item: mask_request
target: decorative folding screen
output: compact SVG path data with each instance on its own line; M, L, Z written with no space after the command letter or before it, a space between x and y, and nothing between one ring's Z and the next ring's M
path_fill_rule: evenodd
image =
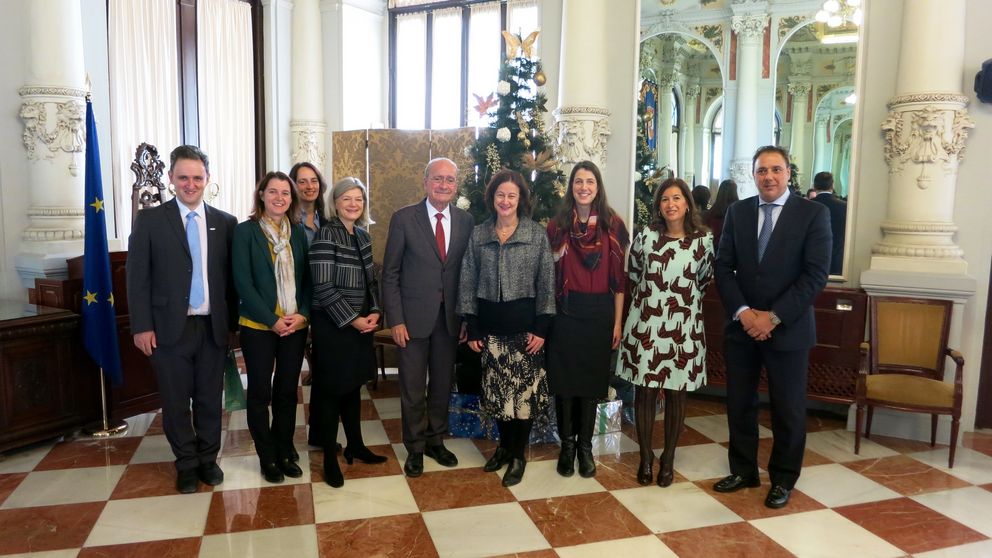
M430 130L411 131L386 129L368 131L369 184L371 205L371 218L377 222L370 227L373 244L373 253L375 262L382 262L388 231L389 218L395 210L418 201L424 197L423 174L425 165L431 159Z

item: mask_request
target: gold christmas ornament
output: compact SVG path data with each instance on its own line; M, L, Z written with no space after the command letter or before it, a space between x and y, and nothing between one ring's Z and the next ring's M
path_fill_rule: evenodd
M547 83L547 78L543 71L539 69L534 76L534 82L539 86L543 86Z
M506 55L508 59L514 59L521 55L525 58L529 59L533 57L533 47L540 31L534 31L528 35L526 39L521 39L520 35L513 34L505 30L502 33L506 46Z
M524 139L523 142L525 148L529 149L531 146L531 141L528 139Z

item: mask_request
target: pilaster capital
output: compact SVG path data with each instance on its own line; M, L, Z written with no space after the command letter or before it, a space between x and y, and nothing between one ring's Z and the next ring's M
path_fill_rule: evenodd
M699 96L701 90L700 85L696 84L687 87L684 92L685 97L690 100L695 98Z
M787 87L790 94L792 94L795 102L806 102L806 97L809 93L811 89L811 83L807 81L800 81L796 82L790 82Z
M55 159L60 154L70 154L68 169L71 176L78 176L78 168L74 155L83 151L85 146L84 129L85 108L82 99L85 92L72 87L26 86L18 91L23 100L18 114L24 126L22 134L22 142L27 152L27 158L32 161Z
M678 83L680 74L676 71L671 71L658 74L658 82L659 90L670 90Z
M915 96L905 96L892 99L888 116L881 125L884 143L883 152L890 174L901 173L907 164L912 163L921 166L916 182L919 189L927 189L932 179L927 171L929 166L939 166L945 176L956 175L957 164L964 159L964 151L970 128L974 128L974 123L970 118L964 104L954 100L921 104L914 101L929 98L925 93Z
M584 160L592 160L602 167L607 164L607 144L612 132L609 122L610 111L604 107L592 106L564 106L553 111L556 121L549 134L555 140L555 150L560 162L566 164L574 164Z
M761 39L765 29L769 22L768 14L762 13L760 14L734 15L732 18L731 29L745 40L752 41L757 41Z

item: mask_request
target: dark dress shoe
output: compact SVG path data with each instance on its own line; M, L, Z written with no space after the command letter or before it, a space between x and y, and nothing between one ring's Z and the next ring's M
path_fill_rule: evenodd
M283 458L276 463L279 470L287 477L294 478L302 478L303 472L297 463L288 458Z
M196 472L201 482L210 486L215 486L220 484L224 481L224 476L223 472L215 462L205 464L201 464L197 467Z
M488 472L495 472L511 461L511 455L509 451L502 447L498 447L490 459L485 464L483 467L483 471Z
M576 451L575 442L571 440L562 440L561 447L556 469L559 475L566 477L570 477L574 474L575 470L574 464L576 456Z
M261 473L267 482L275 484L282 483L285 479L284 475L279 466L274 463L270 462L261 464Z
M325 481L329 486L336 488L343 486L344 482L344 478L339 466L336 455L328 455L325 451L323 470Z
M351 465L355 459L367 464L380 464L387 461L387 457L375 454L365 446L354 449L350 446L343 450L343 455L347 463Z
M300 458L299 454L295 448L292 448L288 453L287 458L291 461L295 463L298 463Z
M745 477L740 475L732 474L714 484L714 491L722 493L727 493L734 492L743 488L760 487L760 479L753 477Z
M421 476L423 472L423 453L415 452L409 454L406 459L404 466L404 471L407 476L415 478Z
M781 485L774 485L770 490L765 500L765 506L774 509L779 509L784 507L789 501L791 490Z
M660 487L666 487L670 486L673 482L674 478L674 470L670 467L666 468L664 464L662 464L657 478L657 485Z
M187 469L185 470L179 470L177 473L176 488L179 493L187 494L196 492L198 488L198 477L196 469Z
M510 461L502 480L502 486L507 487L513 486L520 483L525 470L526 462L522 459L513 457Z
M458 463L457 457L442 444L439 444L435 446L427 446L425 450L424 454L433 459L442 466L449 467L455 467Z

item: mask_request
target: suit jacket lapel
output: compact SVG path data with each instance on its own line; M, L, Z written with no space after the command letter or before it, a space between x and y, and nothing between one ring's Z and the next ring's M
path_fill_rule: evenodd
M174 198L162 206L165 206L165 217L171 228L178 238L187 255L190 256L190 250L185 230L185 226L182 220L178 206L178 202Z
M434 233L434 227L427 217L427 211L424 205L425 201L420 204L418 204L417 209L414 213L414 219L418 224L425 236L425 239L429 244L440 262L440 252L438 251L436 237Z
M253 233L253 241L255 248L263 258L267 265L267 268L274 273L274 266L268 240L265 235L262 229L261 224L256 221Z
M757 263L757 216L759 201L760 197L754 196L752 201L746 204L745 211L741 211L741 223L735 224L735 228L743 231L744 237L748 241L743 243L743 247L748 251L740 255L741 258L749 258Z

